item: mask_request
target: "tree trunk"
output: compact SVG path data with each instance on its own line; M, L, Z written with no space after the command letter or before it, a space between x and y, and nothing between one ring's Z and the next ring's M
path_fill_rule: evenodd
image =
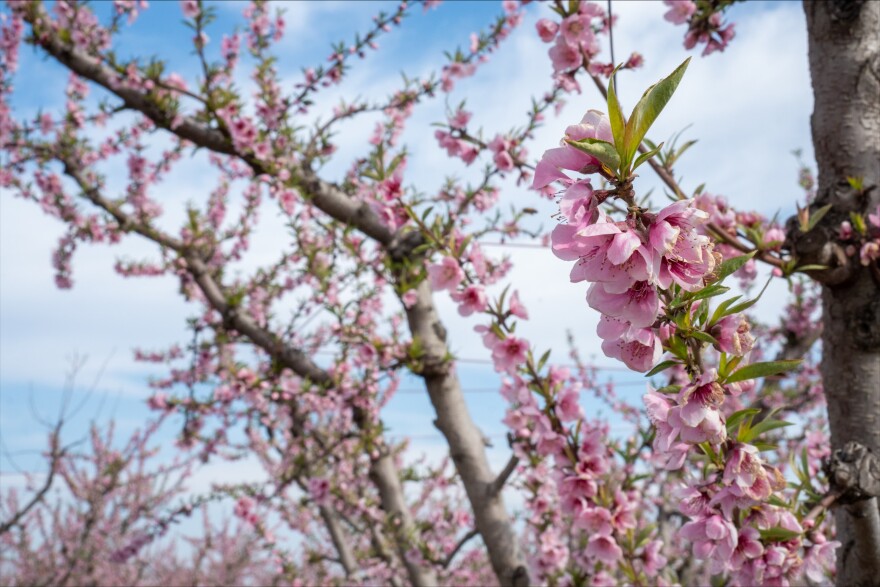
M866 215L880 205L880 176L880 2L860 0L805 1L809 46L809 59L815 102L811 125L818 170L818 194L815 206L834 205L819 229L825 250L832 251L837 227L853 212ZM880 455L880 270L859 264L859 257L836 256L839 266L817 278L823 283L824 324L822 370L833 448L840 449L849 441L857 441ZM880 586L880 518L876 497L836 509L837 532L842 545L838 552L838 585ZM863 188L857 191L846 179L863 177Z

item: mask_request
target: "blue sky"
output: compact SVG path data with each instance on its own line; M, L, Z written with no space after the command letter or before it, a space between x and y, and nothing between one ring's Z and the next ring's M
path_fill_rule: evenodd
M16 452L43 448L46 437L29 412L29 397L47 418L52 416L73 354L89 356L77 380L77 395L98 383L67 432L80 437L88 420L114 417L130 429L143 420L147 376L162 373L131 361L133 346L156 349L188 341L184 320L196 310L179 300L174 279L122 279L111 270L116 256L143 257L152 253L143 243L129 242L115 249L80 247L74 259L74 290L60 291L54 287L50 258L62 225L6 192L0 194L0 424L4 448ZM787 217L800 195L792 149L801 148L811 161L809 118L812 107L803 12L799 2L755 2L731 11L738 35L726 53L705 58L696 56L679 90L651 133L657 142L690 124L686 137L700 140L679 165L686 189L705 182L708 192L725 195L739 207ZM323 92L314 114L327 113L341 97L389 95L399 84L401 70L417 76L440 68L443 51L467 46L470 33L486 27L500 10L500 1L448 2L427 13L417 8L401 27L379 39L380 50L356 65L346 83ZM548 48L534 34L534 21L552 14L546 6L531 4L524 23L474 76L459 83L448 102L455 105L464 98L488 137L518 124L533 97L550 89ZM566 330L571 330L583 356L601 365L613 365L601 353L594 333L596 317L583 300L585 286L568 284L568 265L541 249L509 249L515 265L511 277L533 317L520 330L541 348L553 348L556 360L566 361ZM373 14L394 4L327 2L286 2L288 33L278 47L279 69L290 88L303 68L325 62L332 41L352 39L355 32L367 30ZM631 108L644 88L665 75L689 55L682 47L683 28L664 22L661 2L614 2L620 17L614 36L618 61L637 50L647 58L643 70L622 74L619 81L624 109ZM168 60L168 68L191 80L196 70L177 2L155 2L120 39L120 55L157 55ZM452 166L436 145L430 123L444 119L443 96L417 109L402 139L411 152L407 181L428 192L439 187L447 171L466 178L475 171ZM24 48L14 104L19 113L58 110L67 78L59 66ZM443 441L431 424L434 415L425 395L416 391L399 394L383 414L392 436L413 435L413 448L439 457ZM583 94L570 96L561 116L551 117L528 146L532 158L557 144L563 130L590 108L604 108L593 87L584 83ZM468 391L468 399L480 428L494 440L493 462L500 466L508 455L503 438L503 400L494 392ZM181 217L185 201L200 199L207 167L197 162L170 176L162 201L169 213L168 227ZM439 294L437 303L450 331L451 348L462 358L489 358L472 328L476 321L460 318L447 295ZM337 178L361 152L376 119L367 117L342 127L337 156L324 173ZM511 183L503 190L503 202L538 207L544 228L552 228L554 207ZM253 263L268 257L284 239L280 220L267 217L265 229L253 244ZM489 365L467 364L459 369L465 390L484 390L498 383ZM216 52L223 32L240 22L241 2L218 4L218 21L208 32ZM638 376L608 370L600 376L622 382L620 393L637 401L643 390ZM770 321L781 300L782 284L772 287L759 312ZM0 456L0 483L10 483L10 462ZM584 401L588 416L608 415L605 407ZM21 455L16 461L28 471L38 466L33 456ZM646 170L640 188L662 190ZM213 468L203 482L229 473ZM401 387L416 390L416 380ZM110 173L111 187L121 179Z

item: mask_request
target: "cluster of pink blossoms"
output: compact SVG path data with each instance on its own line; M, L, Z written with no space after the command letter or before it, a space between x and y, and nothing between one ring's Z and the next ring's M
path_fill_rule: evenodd
M710 9L700 11L698 5L691 0L663 0L670 9L665 13L664 18L674 24L688 24L689 29L685 37L684 46L688 49L694 48L698 43L706 45L701 55L705 56L717 51L723 51L735 36L734 23L725 24L722 19L721 13Z
M571 180L562 170L585 172L599 171L601 164L594 157L564 143L561 147L547 151L536 169L533 187L540 190L556 180L567 186L559 206L568 223L556 226L551 236L552 250L561 259L576 262L571 272L571 282L589 281L591 285L587 294L588 305L603 314L597 332L604 341L602 347L607 356L621 360L632 370L647 372L658 360L662 352L662 335L657 322L662 306L658 288L665 290L676 284L686 291L694 291L703 287L705 277L711 274L716 264L712 242L696 229L709 217L689 200L676 201L656 214L644 213L637 217L631 215L624 221L615 221L599 208L603 193L594 191L588 179ZM613 142L609 121L603 113L590 110L579 123L566 128L566 138L572 140L592 138Z
M847 256L853 257L857 255L860 263L865 266L869 266L880 261L880 205L874 212L867 214L867 221L859 215L852 217L855 223L848 221L842 222L838 230L838 237L844 246L844 250Z
M631 369L642 372L650 370L673 340L682 341L675 318L678 307L666 307L683 294L699 292L712 283L721 257L702 227L711 217L724 230L726 221L761 225L760 219L739 218L722 212L714 199L676 201L654 214L636 206L628 183L615 182L615 191L594 190L589 179L568 174L608 173L597 159L567 142L594 138L614 145L610 122L603 113L590 110L578 124L568 127L561 147L548 150L536 168L533 188L546 191L554 183L564 186L559 210L566 223L556 226L551 235L552 249L557 258L575 262L571 272L571 282L588 281L587 303L602 314L597 330L605 355L621 360ZM807 533L792 512L769 504L770 497L787 486L781 472L761 458L757 447L728 433L727 419L739 403L733 400L754 384L753 380L729 382L712 365L702 365L698 356L697 365L689 370L681 385L669 389L675 396L650 390L643 399L655 431L652 460L666 470L680 470L693 446L713 446L715 471L700 481L691 480L683 492L680 511L692 519L682 527L682 536L693 543L695 556L709 560L714 573L729 573L734 585L787 584L808 572L811 579L821 576L837 543ZM734 358L748 356L755 341L746 318L735 313L713 320L706 332L716 350ZM612 195L627 207L626 219L617 221L600 207ZM762 234L767 248L780 244L785 234L772 226ZM762 539L762 531L789 532L783 539ZM704 309L705 299L690 302L691 317ZM697 204L713 209L711 215Z
M614 64L594 61L600 50L600 43L596 35L608 32L617 16L609 15L597 2L579 2L575 12L566 16L559 22L544 18L540 19L536 24L537 33L543 42L553 44L549 51L555 78L559 86L566 91L580 90L574 74L583 66L592 75L610 76L614 69ZM634 69L640 67L644 60L641 54L634 52L622 65L622 69Z

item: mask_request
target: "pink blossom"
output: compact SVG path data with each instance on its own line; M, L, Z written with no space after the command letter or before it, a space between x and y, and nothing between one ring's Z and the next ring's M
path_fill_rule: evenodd
M880 241L871 241L862 245L860 252L860 261L863 266L868 266L873 262L880 258Z
M198 2L195 0L181 0L181 8L184 15L188 18L195 18L199 15L200 11Z
M631 233L625 227L621 228L617 223L611 222L600 213L599 222L581 227L563 224L557 225L551 233L552 251L559 259L579 261L573 266L570 277L572 282L584 281L608 283L607 291L620 293L630 288L637 282L650 280L652 276L651 269L653 262L651 252Z
M723 317L711 330L710 334L718 340L718 344L715 346L719 351L738 356L744 355L750 352L755 341L754 337L750 334L750 326L745 316L738 314Z
M697 427L709 416L712 411L717 409L724 401L724 389L717 381L717 374L715 369L710 369L701 374L697 380L685 387L679 392L678 401L682 408L681 413L681 418L686 425L693 427Z
M467 125L471 117L471 113L466 111L462 109L458 109L455 113L449 120L450 127L458 129L464 129Z
M488 302L486 294L483 287L479 285L473 285L466 287L462 292L455 292L451 294L452 299L459 304L458 311L461 316L469 316L475 312L480 313L486 310L488 306Z
M660 570L666 566L667 562L667 558L660 553L663 546L662 542L658 540L651 540L645 547L643 552L644 568L646 574L650 577L656 576Z
M608 316L617 318L629 322L632 327L639 328L649 327L653 325L658 315L660 307L660 300L656 288L646 281L635 282L629 289L622 292L616 292L620 285L616 283L593 283L587 292L587 300L590 307Z
M869 213L868 218L869 224L874 226L875 228L880 229L880 205L878 205L874 213Z
M164 410L168 408L167 398L167 394L159 392L150 397L147 403L150 408L156 410Z
M513 316L526 320L530 317L525 306L520 301L518 290L512 294L509 300L508 312Z
M505 371L511 373L515 371L518 366L525 362L528 349L528 344L525 340L511 336L501 341L495 345L492 351L492 357L497 371Z
M763 242L772 250L779 250L782 244L786 239L786 234L780 227L775 226L768 229L763 236Z
M570 179L560 170L565 169L585 173L593 173L601 170L601 163L593 157L569 145L563 141L563 146L545 151L535 170L532 188L539 189L556 180L566 180ZM570 126L566 129L565 138L572 140L580 140L586 138L596 138L613 143L613 136L611 132L610 121L604 113L594 110L589 110L584 116L579 124Z
M760 535L757 529L749 526L740 529L738 537L738 543L731 557L730 565L733 570L739 570L749 560L754 559L763 555L764 548L760 540Z
M585 554L589 557L596 559L606 564L611 565L617 562L623 555L622 550L612 536L599 534L590 537Z
M732 522L726 520L719 515L700 516L697 520L684 524L680 531L680 535L693 543L693 550L694 556L703 559L711 558L720 561L729 561L738 543L738 532Z
M722 480L728 485L735 487L743 495L747 496L756 501L764 501L771 495L773 491L766 472L763 466L756 447L738 442L729 453L727 459Z
M549 55L555 72L568 72L576 69L583 63L583 57L578 48L572 46L565 41L564 37L560 35L557 39L555 44L549 49Z
M807 550L804 560L804 571L807 577L816 584L824 584L827 580L827 571L834 568L835 562L835 552L841 545L840 541L834 541L826 542L824 537L821 533L816 533L814 538L815 544Z
M602 320L597 330L600 336L604 338L602 349L606 356L623 361L629 368L639 372L646 372L654 366L662 354L662 348L660 340L652 330L632 328L626 323L622 323L618 320L611 318L604 322L605 328ZM613 325L612 328L621 333L616 337L610 336L603 336L603 332L608 332L608 325Z
M553 41L559 29L559 24L548 19L540 19L536 24L536 28L539 36L543 42L548 43Z
M431 264L427 269L432 289L435 291L450 290L455 290L464 278L464 272L456 260L450 257L443 257L440 263Z
M563 389L558 395L556 399L556 413L560 420L564 422L576 420L580 418L582 413L579 403L579 394L576 390L570 389Z
M611 522L611 514L608 509L596 506L590 506L581 510L575 518L575 525L579 528L583 529L590 534L609 535L612 533L613 529Z
M506 172L511 170L515 167L514 161L509 152L503 151L495 154L493 158L495 164L499 171Z
M624 66L629 69L635 69L641 67L644 63L644 58L641 54L637 52L633 52L630 56Z
M664 0L664 3L671 8L664 15L664 19L676 25L685 24L696 11L698 6L691 0Z
M582 14L575 14L566 18L562 23L560 29L563 37L566 43L573 47L579 47L583 41L587 43L592 41L593 34L590 25L590 17Z
M676 470L681 467L689 448L686 444L677 442L683 425L679 416L680 407L671 407L666 398L649 387L649 391L643 398L648 416L656 430L653 448L661 458L664 468L668 470Z
M318 504L325 504L330 494L330 483L326 478L320 477L309 478L308 485L308 491L311 498Z

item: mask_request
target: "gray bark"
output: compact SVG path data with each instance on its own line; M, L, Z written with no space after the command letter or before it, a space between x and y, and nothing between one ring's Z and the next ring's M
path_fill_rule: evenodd
M421 375L424 380L437 417L434 423L448 441L451 457L462 480L475 517L476 527L488 547L488 554L494 571L502 586L515 586L528 585L530 580L514 531L494 475L488 463L482 434L471 418L457 375L451 364L451 357L446 342L446 332L434 306L430 287L427 281L422 281L416 288L417 300L406 312L413 338L420 340L423 350Z
M812 133L818 169L818 194L815 206L834 205L808 243L801 243L801 250L833 250L836 227L853 212L865 214L880 204L880 140L880 2L857 0L836 0L818 2L804 1L808 29L809 59L815 102L812 120ZM813 275L823 283L823 358L821 367L827 401L833 448L841 449L847 442L856 441L880 455L880 290L877 267L864 267L855 259L846 260L839 255L824 254L832 269ZM875 498L852 506L835 508L838 537L843 545L838 552L838 585L880 585L880 521ZM858 193L847 184L846 177L863 177L867 192ZM795 252L799 253L795 237Z

